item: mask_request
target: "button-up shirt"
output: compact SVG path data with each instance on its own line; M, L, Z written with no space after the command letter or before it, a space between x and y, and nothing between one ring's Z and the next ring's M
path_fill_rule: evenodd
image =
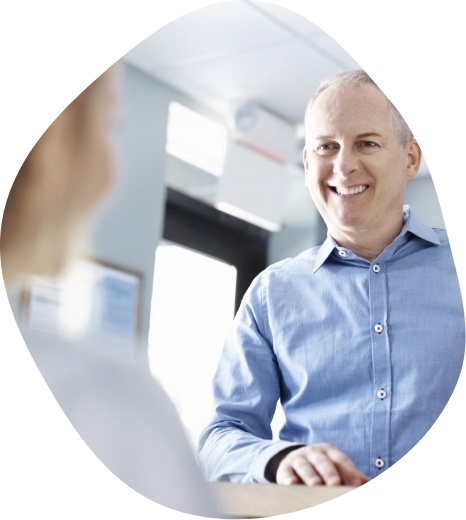
M332 443L349 456L360 471L373 478L394 464L422 438L438 417L453 391L461 370L465 347L464 316L459 285L446 232L425 226L408 206L404 206L405 224L398 237L372 262L358 256L348 249L339 247L329 235L322 246L310 249L293 259L287 259L270 266L254 280L243 299L226 342L213 383L215 410L212 420L201 436L199 458L206 479L240 482L266 482L265 468L271 457L287 447L325 442ZM286 419L277 439L272 438L271 422L279 400Z

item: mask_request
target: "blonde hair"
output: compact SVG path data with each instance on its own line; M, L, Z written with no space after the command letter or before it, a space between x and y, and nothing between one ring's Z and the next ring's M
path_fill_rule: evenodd
M49 127L31 151L20 169L9 193L3 217L0 239L3 275L7 283L12 283L18 278L32 274L47 275L57 275L68 261L82 225L103 194L107 191L112 179L107 134L113 102L113 74L112 68L97 79L65 109Z

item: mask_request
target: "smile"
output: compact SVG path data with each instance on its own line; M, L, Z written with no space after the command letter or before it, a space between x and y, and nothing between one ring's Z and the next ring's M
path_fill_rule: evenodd
M344 187L336 186L332 188L335 192L341 195L355 195L363 192L369 187L366 185L360 185L362 186L348 187Z

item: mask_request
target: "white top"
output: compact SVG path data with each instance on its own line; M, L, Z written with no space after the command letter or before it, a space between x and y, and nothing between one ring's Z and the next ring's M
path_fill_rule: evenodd
M198 470L194 453L172 402L147 369L119 354L113 355L109 349L63 343L49 336L40 336L23 332L24 339L41 373L65 414L85 442L102 462L118 477L137 492L158 503L176 510L202 516L217 517L215 502Z

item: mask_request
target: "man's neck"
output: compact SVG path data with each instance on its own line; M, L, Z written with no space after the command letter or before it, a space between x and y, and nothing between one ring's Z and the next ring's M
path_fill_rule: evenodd
M404 224L404 219L401 215L401 220L396 226L392 226L388 229L373 233L363 230L357 230L344 233L334 233L330 230L330 234L335 241L340 247L344 247L349 249L359 256L371 262L375 260L389 244L391 244L399 234Z

